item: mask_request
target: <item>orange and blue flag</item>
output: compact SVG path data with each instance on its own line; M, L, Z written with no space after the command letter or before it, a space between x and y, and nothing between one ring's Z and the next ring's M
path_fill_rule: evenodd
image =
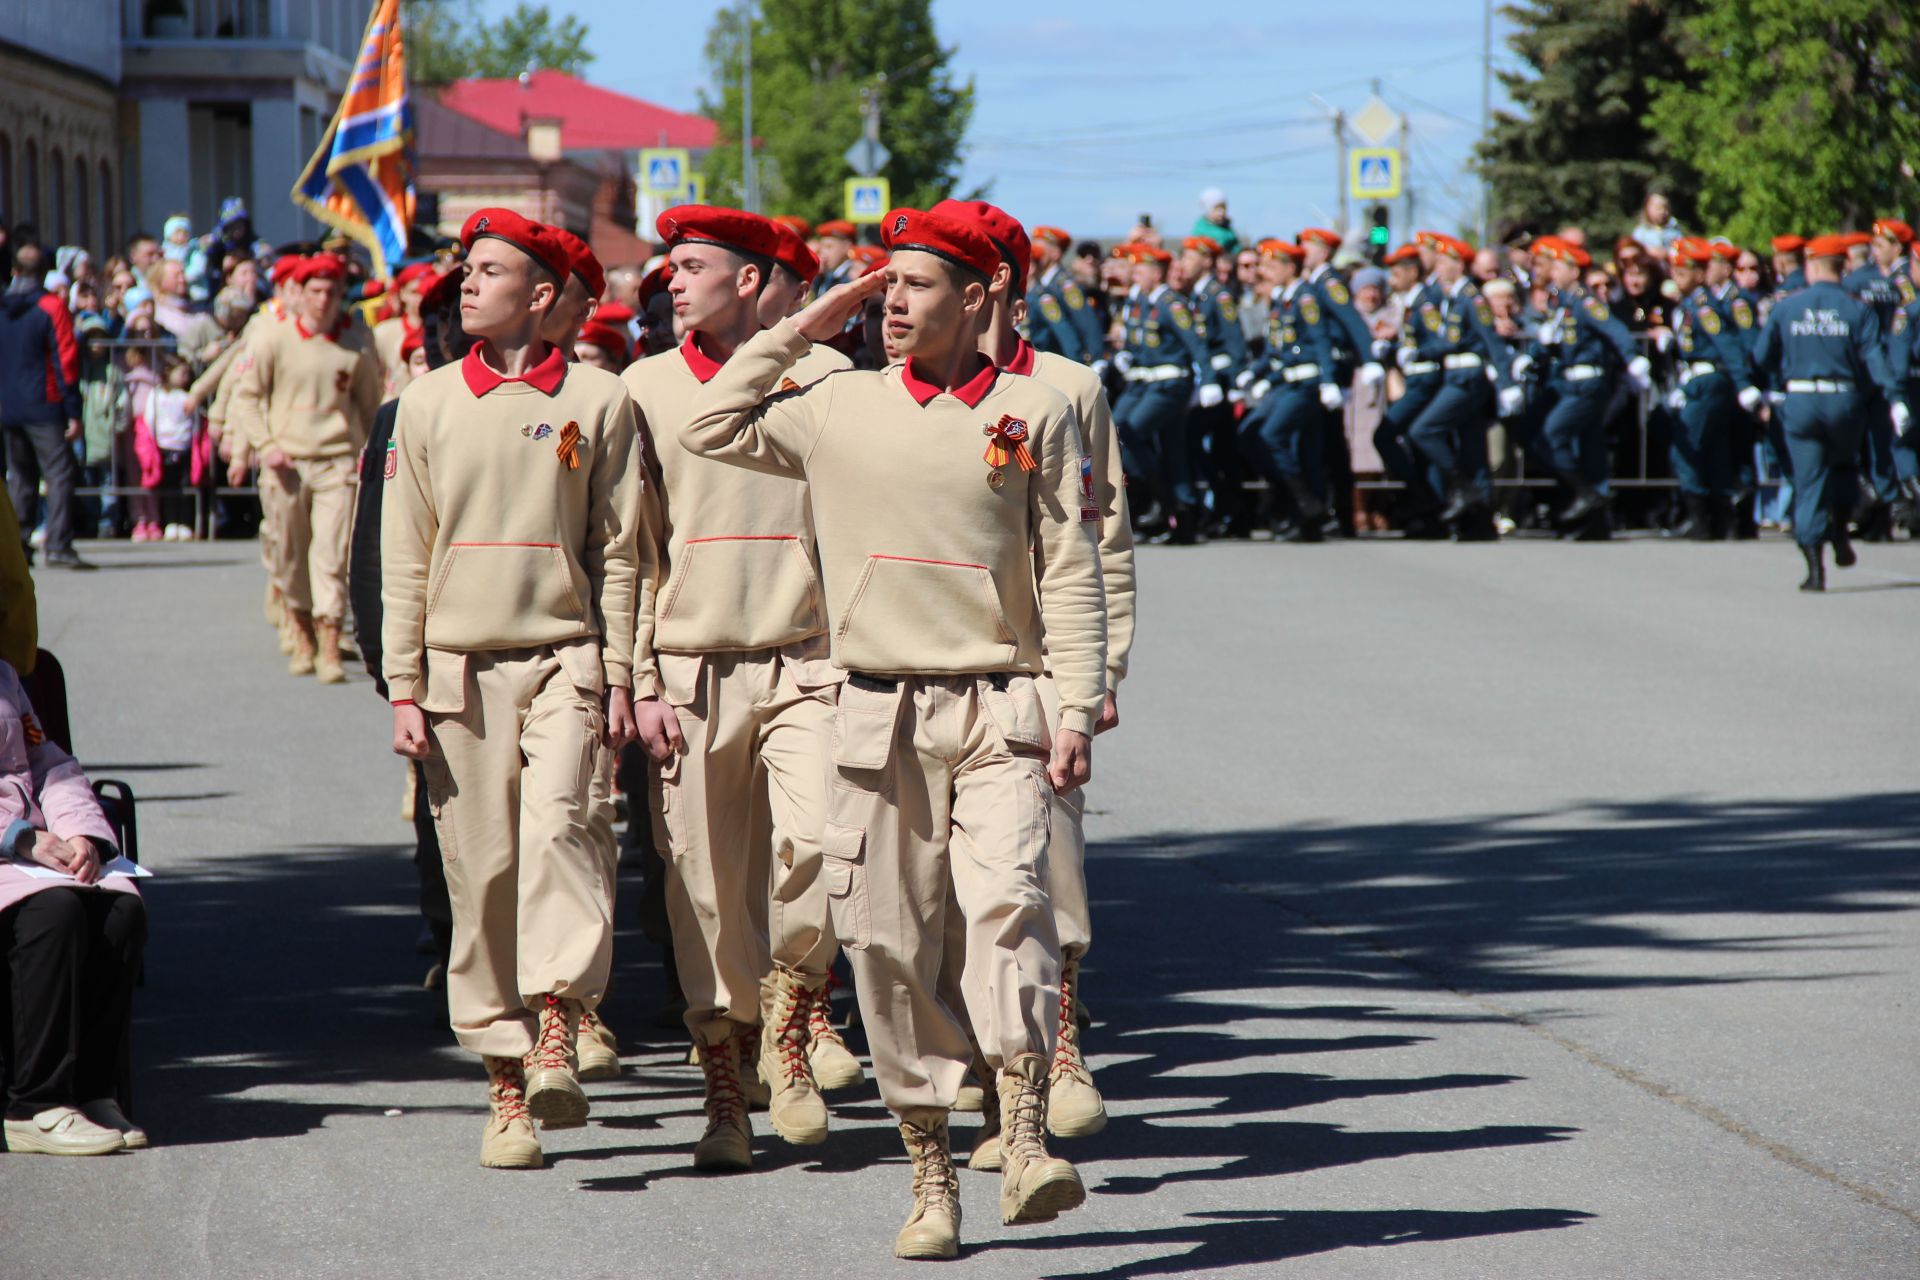
M415 167L412 152L414 125L407 83L400 0L376 0L345 94L325 135L291 194L295 204L369 248L377 276L388 279L406 255L409 231L415 211Z

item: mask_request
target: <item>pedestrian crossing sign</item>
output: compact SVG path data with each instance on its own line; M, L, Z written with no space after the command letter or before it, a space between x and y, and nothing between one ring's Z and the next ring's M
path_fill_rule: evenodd
M1350 154L1350 194L1356 200L1391 200L1402 195L1402 156L1396 148L1356 148Z
M875 224L881 222L891 205L890 184L885 177L861 177L847 180L845 184L845 216L848 221L858 224Z
M684 203L699 205L705 203L706 185L704 176L699 174L688 174Z
M640 152L640 175L643 194L652 197L679 197L687 189L691 172L689 153L684 149L647 149Z

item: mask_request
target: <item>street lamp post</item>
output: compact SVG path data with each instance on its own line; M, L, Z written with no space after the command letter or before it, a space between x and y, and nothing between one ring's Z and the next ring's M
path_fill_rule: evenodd
M743 158L742 191L745 208L750 212L759 212L759 199L753 118L752 46L754 14L754 0L743 0L741 7L742 53L743 61L742 84L743 101L742 116L742 149Z

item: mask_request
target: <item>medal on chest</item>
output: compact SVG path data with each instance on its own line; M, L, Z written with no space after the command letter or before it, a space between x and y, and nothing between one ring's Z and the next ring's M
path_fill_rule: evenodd
M984 427L982 433L989 439L983 457L989 466L988 485L997 491L1005 484L1004 470L1010 463L1017 464L1022 473L1034 470L1037 464L1028 447L1030 430L1026 422L1011 415L1002 415L998 422Z

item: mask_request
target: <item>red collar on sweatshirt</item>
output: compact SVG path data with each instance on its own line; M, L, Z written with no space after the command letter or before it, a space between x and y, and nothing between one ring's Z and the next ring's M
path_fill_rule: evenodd
M1004 367L1007 372L1021 376L1032 376L1035 366L1035 349L1029 341L1023 338L1019 341L1016 351Z
M723 367L723 362L714 360L699 346L697 333L689 333L681 344L680 351L689 369L700 383L704 384L710 381Z
M295 318L296 331L303 340L323 335L327 340L337 342L339 337L345 332L350 323L347 317L343 315L338 318L330 331L324 335L315 334L306 327L303 319L297 316Z
M991 361L982 356L980 370L965 383L953 388L949 392L971 408L976 408L992 388L998 372ZM902 369L902 383L918 404L924 407L944 391L949 391L921 378L917 373L914 358L908 357Z
M462 373L469 390L479 398L507 382L524 382L550 397L559 390L565 376L566 360L558 347L551 347L547 356L522 377L508 377L499 373L482 359L480 344L468 351L462 362Z

